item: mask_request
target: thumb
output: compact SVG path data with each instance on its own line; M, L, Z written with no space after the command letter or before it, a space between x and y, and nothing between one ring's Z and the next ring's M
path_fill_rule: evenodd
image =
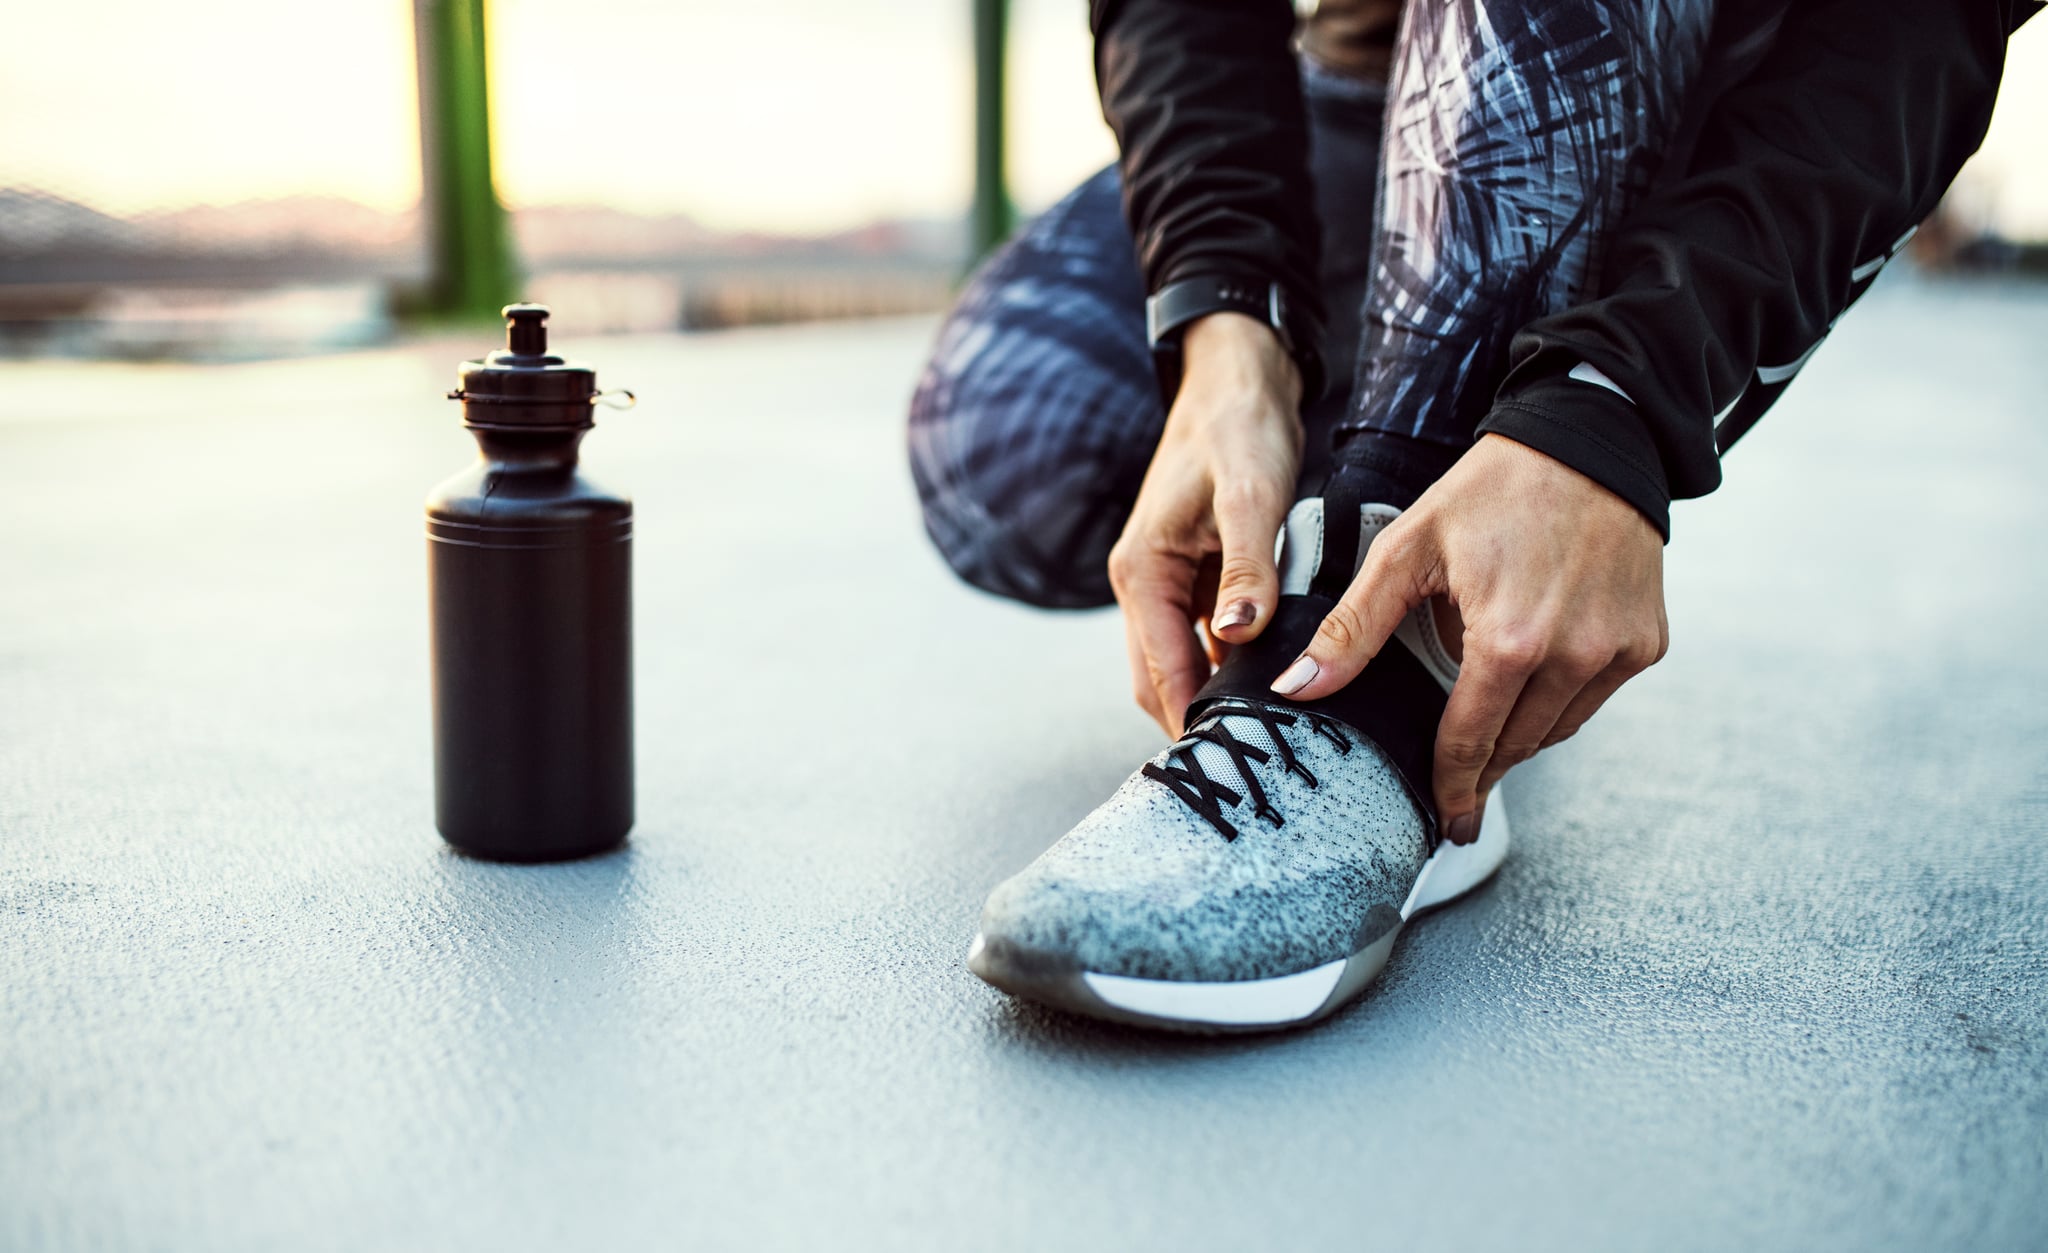
M1363 565L1338 602L1326 616L1307 648L1272 684L1273 691L1303 701L1319 699L1340 689L1357 676L1388 640L1405 616L1434 592L1424 574L1432 565L1423 532L1390 528L1375 540Z
M1275 558L1276 540L1287 510L1286 495L1274 485L1252 480L1218 484L1213 504L1221 546L1221 568L1210 632L1231 644L1244 644L1258 637L1278 606L1279 582Z

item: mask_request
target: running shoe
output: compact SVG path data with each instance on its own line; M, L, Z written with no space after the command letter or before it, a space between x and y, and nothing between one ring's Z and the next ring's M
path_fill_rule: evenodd
M1434 731L1456 673L1426 604L1407 619L1358 680L1320 702L1292 702L1267 685L1299 653L1396 509L1330 495L1329 513L1359 518L1358 532L1324 526L1325 498L1305 498L1290 511L1281 542L1281 603L1260 640L1239 648L1189 708L1187 734L1145 764L1077 827L990 895L967 960L973 973L1007 993L1085 1015L1149 1027L1198 1032L1260 1031L1310 1024L1355 998L1382 969L1409 918L1472 890L1502 864L1510 839L1507 815L1496 791L1473 844L1439 842L1429 799Z

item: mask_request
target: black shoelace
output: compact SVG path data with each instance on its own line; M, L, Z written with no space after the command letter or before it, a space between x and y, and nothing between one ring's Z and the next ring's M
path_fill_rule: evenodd
M1240 833L1223 813L1224 804L1234 809L1245 800L1245 794L1207 776L1194 753L1197 743L1212 743L1230 756L1251 799L1254 815L1277 827L1284 825L1284 817L1271 805L1252 765L1267 763L1274 754L1233 736L1224 722L1227 717L1249 717L1262 725L1279 753L1285 770L1300 777L1311 789L1320 786L1315 776L1300 762L1282 730L1303 722L1347 755L1353 747L1340 722L1306 710L1288 711L1267 706L1228 704L1209 709L1200 722L1169 749L1164 767L1148 763L1141 769L1144 776L1162 784L1230 841Z

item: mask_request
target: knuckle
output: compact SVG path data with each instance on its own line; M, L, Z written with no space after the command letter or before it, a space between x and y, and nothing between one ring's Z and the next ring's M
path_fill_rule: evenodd
M1272 483L1261 477L1245 475L1231 475L1218 481L1213 491L1216 510L1242 514L1264 512L1277 501L1278 494Z
M1517 743L1500 743L1495 746L1488 765L1488 773L1496 775L1510 766L1527 760L1535 756L1540 749L1540 745Z
M1121 591L1143 586L1148 580L1156 580L1160 564L1160 553L1145 543L1127 537L1120 540L1111 548L1106 565L1112 588Z
M1372 565L1378 578L1394 571L1406 572L1412 581L1419 586L1425 579L1430 555L1424 533L1415 527L1402 527L1399 519L1375 539L1368 554L1368 564Z
M1579 725L1555 727L1544 739L1539 747L1548 749L1571 738L1580 730Z
M1127 585L1131 573L1133 558L1131 550L1125 541L1119 540L1110 550L1107 561L1107 572L1113 587L1121 587Z
M1436 511L1419 500L1414 506L1403 511L1382 530L1380 541L1390 541L1400 548L1406 550L1411 549L1433 532L1436 519Z
M1529 632L1512 632L1498 635L1482 640L1479 650L1486 659L1496 667L1520 674L1533 673L1546 659L1547 651L1546 642L1540 635Z
M1385 565L1405 565L1418 551L1418 536L1413 527L1403 527L1398 519L1386 527L1373 541L1367 555L1369 560Z
M1622 648L1617 655L1616 663L1632 675L1647 669L1662 659L1668 647L1661 632L1654 635L1641 636Z
M1403 566L1390 551L1383 551L1384 539L1375 542L1362 562L1355 580L1357 584L1370 587L1393 584L1395 580L1409 581Z
M1558 654L1556 661L1570 679L1583 683L1601 674L1622 655L1613 648L1596 642L1579 642L1567 646Z
M1462 772L1476 771L1486 763L1494 751L1492 745L1465 738L1444 740L1437 748L1438 761L1454 770Z
M1363 636L1362 626L1355 610L1348 603L1339 602L1327 614L1318 631L1319 637L1332 649L1338 652L1349 652Z
M1247 554L1239 553L1227 557L1222 561L1220 569L1220 582L1222 586L1235 588L1263 584L1269 576L1269 565Z

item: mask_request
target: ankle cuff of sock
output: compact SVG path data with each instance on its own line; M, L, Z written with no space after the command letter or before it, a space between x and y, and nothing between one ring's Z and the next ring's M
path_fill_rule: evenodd
M1335 452L1333 474L1343 474L1359 485L1363 499L1386 504L1405 510L1431 485L1444 475L1463 453L1464 448L1426 441L1403 435L1370 430L1352 431Z

